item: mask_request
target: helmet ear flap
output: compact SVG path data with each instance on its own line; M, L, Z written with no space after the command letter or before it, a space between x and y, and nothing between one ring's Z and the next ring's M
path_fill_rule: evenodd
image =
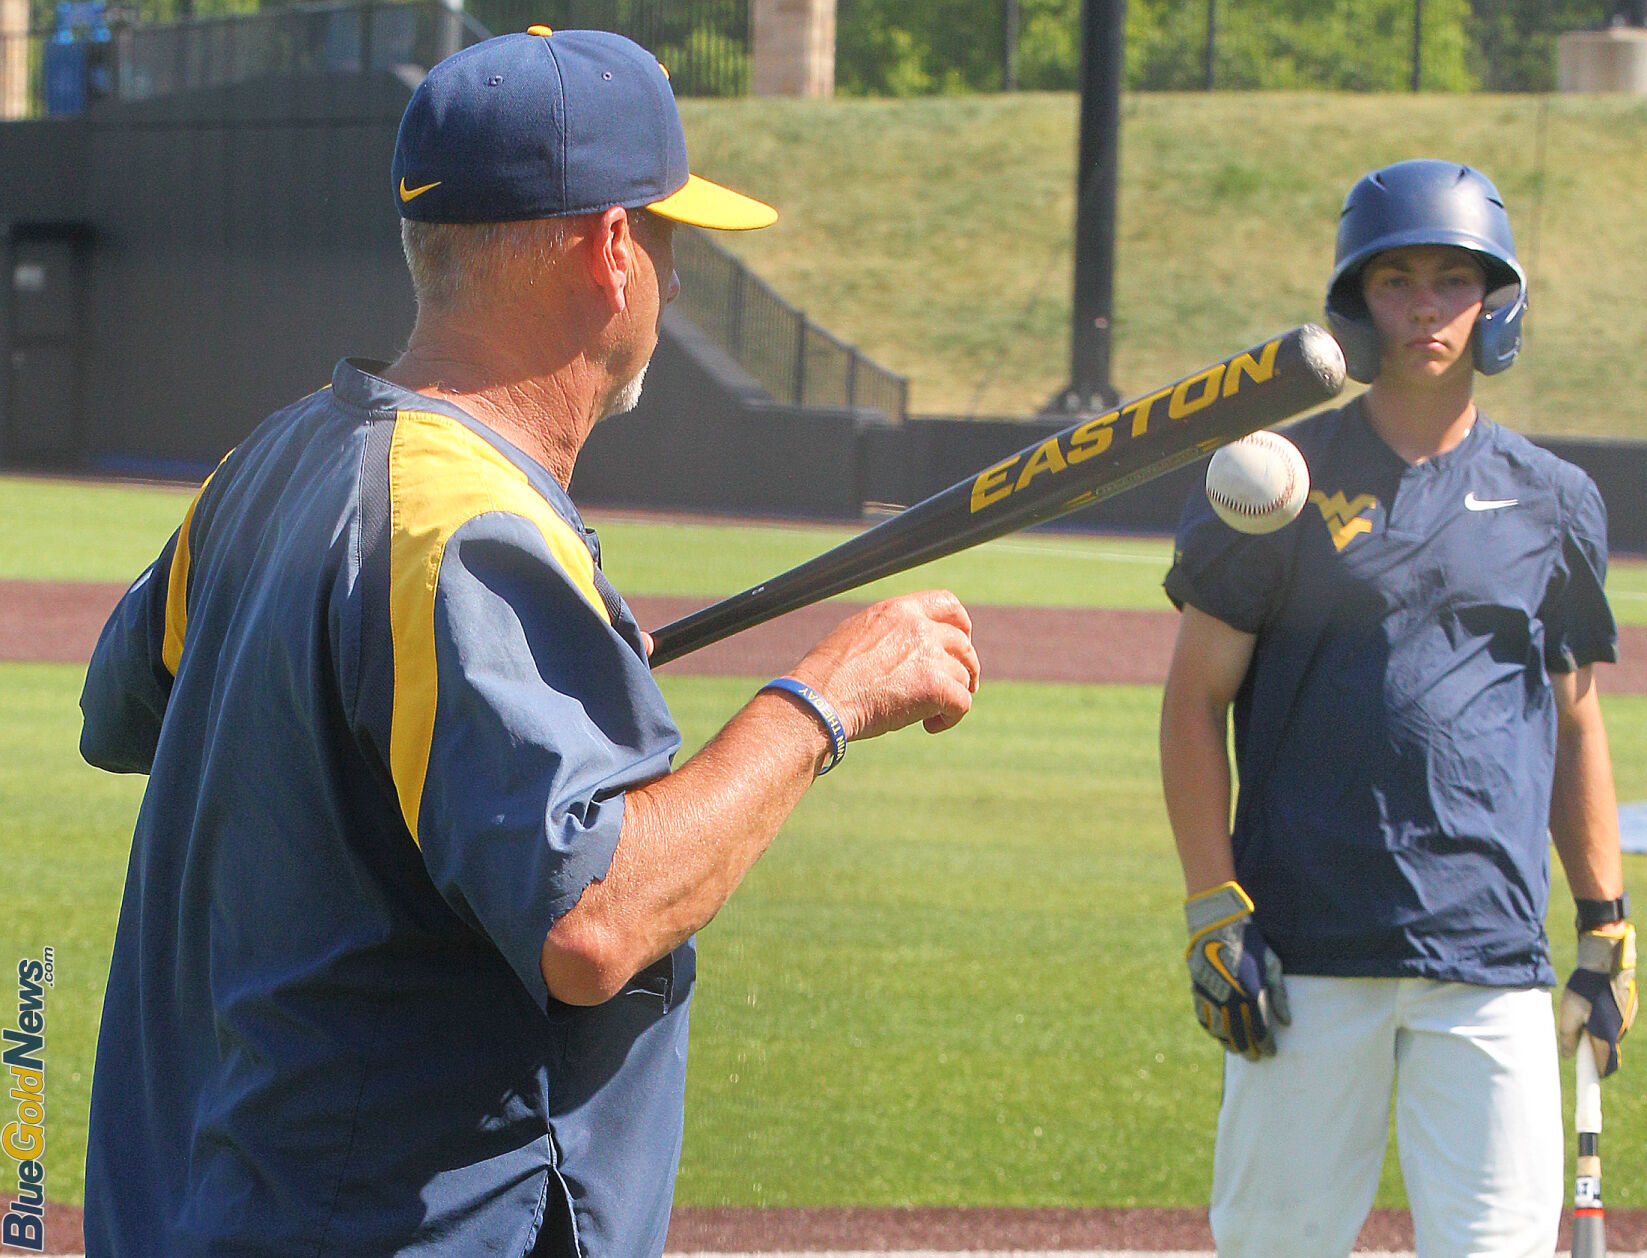
M1473 358L1476 369L1485 375L1498 374L1513 364L1521 346L1520 324L1527 308L1525 291L1519 282L1495 288L1483 300L1483 313L1478 317L1473 338Z
M1378 373L1381 363L1377 332L1370 319L1349 317L1329 305L1326 314L1332 333L1343 351L1348 376L1361 383L1371 383Z

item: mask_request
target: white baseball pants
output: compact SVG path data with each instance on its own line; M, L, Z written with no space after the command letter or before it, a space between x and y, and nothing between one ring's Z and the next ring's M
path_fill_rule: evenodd
M1375 1196L1385 1151L1392 1094L1400 1165L1414 1220L1418 1258L1549 1258L1555 1247L1564 1189L1561 1098L1551 997L1544 989L1497 989L1419 979L1357 979L1287 976L1293 1025L1277 1029L1277 1056L1257 1062L1226 1053L1223 1099L1219 1115L1210 1218L1220 1258L1334 1258L1349 1254Z

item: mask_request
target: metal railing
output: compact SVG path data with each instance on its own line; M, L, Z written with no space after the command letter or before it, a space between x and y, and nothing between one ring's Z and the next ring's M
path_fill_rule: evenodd
M675 232L674 260L682 285L679 303L685 315L779 401L801 405L863 407L880 411L892 422L901 422L907 414L908 381L871 360L814 323L705 233L685 226Z

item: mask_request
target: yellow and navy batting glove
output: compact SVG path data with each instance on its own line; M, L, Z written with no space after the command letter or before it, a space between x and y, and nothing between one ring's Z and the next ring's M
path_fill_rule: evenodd
M1635 929L1627 920L1629 905L1627 895L1617 901L1579 901L1577 966L1570 976L1561 997L1559 1016L1559 1044L1564 1055L1575 1054L1581 1033L1588 1032L1598 1051L1598 1074L1605 1077L1617 1070L1620 1061L1619 1042L1632 1025L1638 1005ZM1607 1055L1604 1062L1599 1057L1603 1044Z
M1275 1024L1291 1022L1281 964L1252 922L1253 903L1238 883L1231 881L1186 900L1185 909L1190 940L1187 952L1196 1016L1204 1028L1228 1050L1255 1060L1275 1053Z

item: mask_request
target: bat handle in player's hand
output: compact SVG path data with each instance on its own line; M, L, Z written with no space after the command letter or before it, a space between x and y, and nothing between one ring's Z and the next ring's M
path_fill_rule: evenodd
M1572 1258L1606 1258L1605 1216L1602 1198L1599 1138L1602 1125L1600 1074L1591 1035L1581 1032L1576 1046L1574 1124L1577 1138L1571 1248ZM1608 1050L1601 1044L1603 1055Z
M932 733L952 728L968 711L979 684L980 664L971 640L971 619L957 597L946 590L930 590L880 602L846 619L804 657L790 674L826 696L840 716L848 740L868 739L919 721Z

